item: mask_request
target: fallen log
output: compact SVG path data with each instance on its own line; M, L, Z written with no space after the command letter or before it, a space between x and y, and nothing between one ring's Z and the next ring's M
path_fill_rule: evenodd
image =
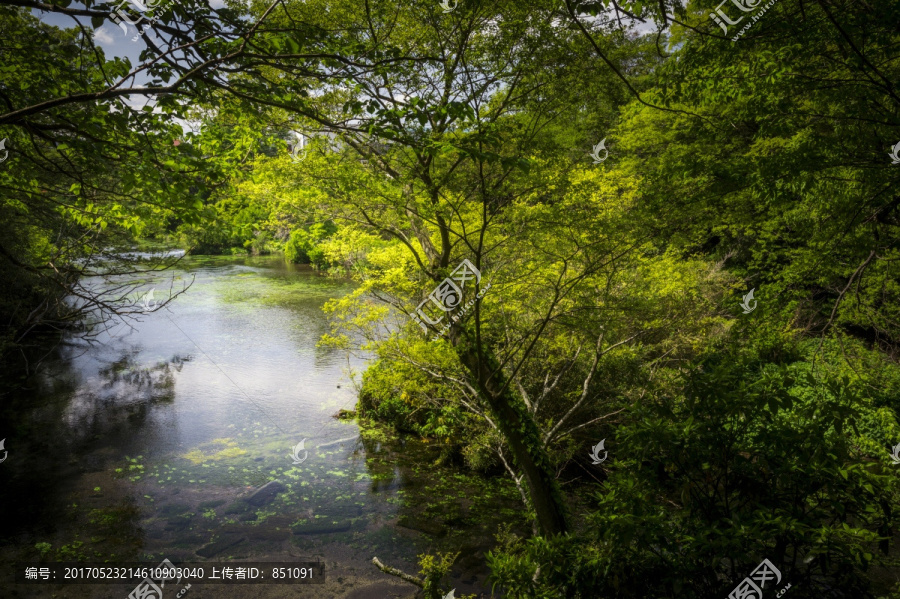
M359 436L354 436L352 437L345 438L315 446L317 450L318 449L328 447L342 443L350 441L355 441Z
M400 578L405 581L415 585L421 588L424 588L424 581L417 577L408 574L396 568L391 567L384 564L375 556L372 561L372 562L377 568L383 572Z

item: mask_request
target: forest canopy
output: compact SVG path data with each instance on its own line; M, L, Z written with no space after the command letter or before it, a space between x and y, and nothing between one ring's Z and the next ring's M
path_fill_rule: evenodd
M107 54L95 36L117 5L107 2L9 0L1 8L0 137L7 157L0 163L0 353L9 373L29 372L37 349L62 330L95 331L105 320L134 312L133 286L125 281L100 292L85 280L165 271L172 259L137 260L129 249L174 246L193 254L274 254L359 283L354 292L326 306L333 327L321 343L375 356L363 378L358 414L446 444L446 459L487 477L511 477L532 525L532 535L501 534L488 560L497 592L514 598L722 598L765 558L777 566L793 597L900 597L900 569L893 511L900 489L889 449L900 441L900 3L884 1L709 1L415 2L303 0L229 2L219 9L198 0L162 3L139 35L140 63Z

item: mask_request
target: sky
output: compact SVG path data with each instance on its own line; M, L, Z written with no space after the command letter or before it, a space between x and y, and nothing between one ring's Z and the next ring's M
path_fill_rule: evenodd
M108 59L114 57L127 58L133 66L140 63L140 54L147 47L144 38L138 35L138 27L131 24L124 24L128 31L126 34L121 27L108 18L99 28L94 29L93 38L96 44L103 49L104 53ZM154 8L161 8L170 2L175 2L179 0L121 0L118 6L133 19L137 19L148 5L147 14L152 16ZM33 14L47 24L63 28L73 27L77 18L87 31L93 29L88 17L74 17L57 13L34 10ZM135 107L143 107L149 100L142 96L129 96L125 101ZM651 21L643 24L630 23L637 32L644 33L655 30L655 26ZM211 9L225 8L225 0L207 0ZM147 77L137 77L134 85L146 84ZM73 3L72 7L84 8L82 3ZM191 128L185 123L179 122L186 131ZM142 25L139 20L137 26Z
M107 57L128 57L132 64L138 64L140 52L146 47L142 38L132 41L133 37L137 34L137 28L133 25L127 25L128 34L123 33L122 29L108 18L99 29L94 30L94 39L96 44L102 48ZM82 17L72 17L56 13L45 13L34 9L33 14L44 22L62 28L69 28L74 26L74 19L78 18L86 29L92 29L90 19ZM127 0L122 0L120 6L124 4L131 14L137 15L141 12L131 3ZM225 8L225 0L209 0L210 7L216 9ZM83 8L83 4L73 2L72 7ZM161 6L168 0L164 0L157 5Z
M96 44L102 48L107 59L114 57L128 58L133 66L140 63L140 54L146 47L144 39L138 35L138 29L135 25L127 24L128 34L124 33L122 29L110 19L106 19L102 26L94 30L93 38ZM74 17L57 13L34 10L33 14L45 23L62 28L70 28L74 26L76 18L88 30L93 29L89 18L84 17ZM148 97L134 95L122 99L133 107L142 107L148 103ZM130 14L135 21L141 11L130 0L123 0L119 5ZM225 0L208 0L210 7L216 9L225 8ZM192 127L180 119L175 119L187 133ZM135 82L136 86L143 84L146 80L139 77ZM83 4L73 2L72 7L83 8ZM163 7L167 0L157 3L156 7Z

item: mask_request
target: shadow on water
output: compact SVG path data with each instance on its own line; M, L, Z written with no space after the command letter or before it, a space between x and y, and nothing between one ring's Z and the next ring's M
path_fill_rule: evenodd
M188 258L175 278L197 277L192 288L164 311L149 314L132 329L125 327L90 347L70 338L25 389L0 407L9 458L0 465L0 577L10 581L12 564L25 561L160 562L320 560L326 562L326 583L302 587L303 597L410 597L415 588L377 571L370 563L373 556L413 574L418 571L417 554L439 551L462 552L449 582L459 594L489 589L483 560L501 523L527 530L514 487L507 480L486 480L437 464L441 451L434 443L400 437L377 425L333 418L338 409L352 409L356 398L347 368L360 372L366 364L315 344L329 328L321 306L353 287L267 258ZM62 586L15 586L2 597L126 597L134 584ZM247 587L198 586L189 590L192 597L242 597ZM290 597L290 586L252 586L254 597ZM304 446L299 463L291 451L302 439Z

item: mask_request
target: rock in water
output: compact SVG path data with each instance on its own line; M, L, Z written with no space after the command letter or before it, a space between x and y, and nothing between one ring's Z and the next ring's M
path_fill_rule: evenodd
M313 523L305 524L300 524L292 526L292 532L296 535L312 535L336 533L349 531L352 527L352 523L348 520L335 524L328 523L318 524Z
M220 539L196 551L197 555L208 558L212 557L244 541L245 537L235 533L228 533L223 535Z
M271 481L258 489L246 500L249 504L255 507L260 507L272 501L277 494L286 490L286 487L278 481Z

